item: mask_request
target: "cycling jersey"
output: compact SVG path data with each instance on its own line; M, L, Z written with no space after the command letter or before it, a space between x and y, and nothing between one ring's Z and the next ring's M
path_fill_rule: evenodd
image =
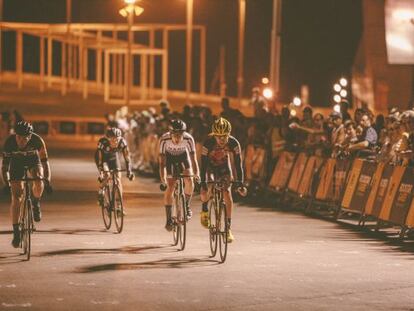
M176 144L172 141L172 136L171 132L167 132L161 137L160 142L160 149L159 151L160 155L166 156L166 163L167 175L172 176L174 172L174 166L178 167L180 171L176 173L181 173L182 170L191 168L189 154L195 154L195 144L192 135L186 132L183 133L183 138L180 143Z
M207 173L212 173L215 178L222 177L231 176L231 166L229 154L233 153L235 165L238 181L244 182L244 175L241 158L241 148L239 143L237 139L232 136L230 136L227 143L223 146L219 146L214 136L210 136L205 142L203 146L202 152L201 169L201 181L206 181Z
M109 138L103 137L99 141L97 150L95 154L95 161L98 167L98 168L102 168L105 163L110 170L121 169L121 166L119 156L119 152L123 152L128 146L124 138L120 138L119 142L115 148L111 146ZM99 153L101 153L101 159L99 159Z
M41 159L38 153L30 155L19 155L11 157L7 156L3 157L3 167L7 167L10 174L10 179L13 180L20 179L24 177L24 171L25 167L32 169L41 166L41 162L47 161L47 156L46 151L45 144L42 138L34 132L24 148L20 149L17 144L16 135L9 136L4 145L4 152L7 153L22 151L39 151L44 148L45 154L45 158Z

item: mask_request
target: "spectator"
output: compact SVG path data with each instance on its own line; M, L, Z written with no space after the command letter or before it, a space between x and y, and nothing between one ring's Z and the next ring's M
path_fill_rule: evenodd
M349 107L349 103L345 100L343 100L340 104L340 112L342 115L342 119L344 123L348 120L350 120L352 119L351 116L348 111Z
M259 118L263 116L266 112L268 112L267 102L265 98L264 97L260 95L260 88L256 87L252 89L252 97L250 103L250 104L253 108L253 112L254 116Z
M377 144L378 136L374 128L372 127L370 118L369 113L363 113L361 117L362 133L358 142L354 144L352 144L347 148L351 151L356 150L360 151L360 156L367 156L372 155Z
M339 112L334 111L330 114L330 118L332 122L331 144L332 152L332 157L337 157L340 148L343 144L345 140L345 131L342 118L342 114Z

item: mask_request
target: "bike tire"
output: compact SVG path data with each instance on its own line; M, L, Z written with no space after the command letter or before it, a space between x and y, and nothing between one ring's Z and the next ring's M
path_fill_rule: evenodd
M101 209L104 225L107 230L109 230L111 226L112 222L111 204L113 203L111 201L109 187L105 187L104 190L104 195L103 206L101 203Z
M26 261L29 261L31 256L31 239L32 227L31 229L32 223L32 208L31 201L29 200L25 200L24 205L23 217L23 221L21 225L21 240L23 251L23 253L26 257Z
M185 197L183 194L179 196L178 203L177 208L178 206L177 213L177 224L180 228L179 233L180 231L179 240L179 250L181 251L185 249L186 241L186 225L187 221L186 204Z
M118 186L114 186L113 195L113 207L114 219L116 227L118 233L121 233L123 229L124 222L123 203L122 195L120 190Z
M222 202L219 207L219 216L218 218L219 222L218 226L219 234L219 246L221 263L224 263L226 259L227 255L228 245L228 233L227 214L226 205Z
M218 238L219 238L217 226L218 218L218 212L217 203L213 198L209 203L209 224L210 222L209 231L209 237L210 245L211 257L215 256L217 252L218 242Z

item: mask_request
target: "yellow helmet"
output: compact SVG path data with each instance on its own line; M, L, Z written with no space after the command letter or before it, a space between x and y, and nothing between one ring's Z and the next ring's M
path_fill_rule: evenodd
M223 136L230 135L231 131L231 125L229 121L221 117L219 119L215 120L215 121L212 126L212 131L211 135L219 136Z

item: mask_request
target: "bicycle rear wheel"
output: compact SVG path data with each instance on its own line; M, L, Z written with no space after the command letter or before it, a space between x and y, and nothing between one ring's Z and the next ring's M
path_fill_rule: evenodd
M209 203L209 237L210 243L211 257L215 256L217 252L218 240L218 212L217 203L213 198Z
M123 229L124 218L123 205L122 195L120 190L118 186L114 186L113 195L113 207L115 224L117 229L117 233L121 233Z
M112 221L111 205L111 201L109 188L107 185L103 190L104 192L103 197L103 201L101 205L102 216L103 218L105 228L108 230L110 229Z
M219 207L218 228L219 239L220 257L222 263L225 262L227 256L228 242L228 231L227 216L226 205L222 202L221 202Z

